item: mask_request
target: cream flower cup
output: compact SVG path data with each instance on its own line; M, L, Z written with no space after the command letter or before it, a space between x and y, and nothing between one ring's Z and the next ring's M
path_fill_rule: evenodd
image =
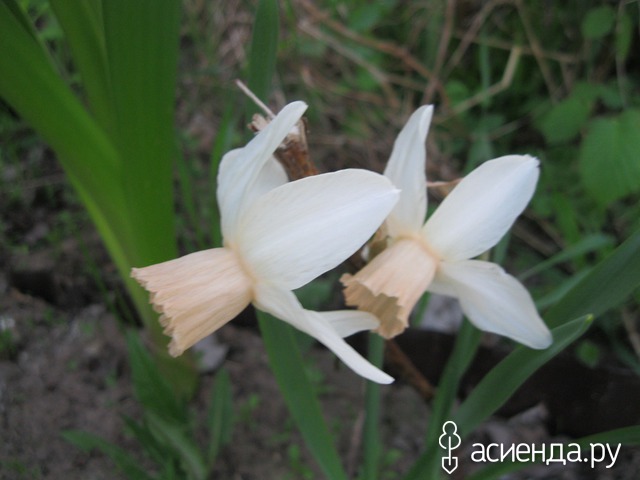
M522 284L496 264L472 259L495 245L509 229L531 199L539 176L539 161L531 156L509 155L485 162L464 178L445 199L425 224L427 207L425 163L426 159L425 141L433 113L433 106L423 106L414 113L398 136L384 174L401 190L400 199L385 222L390 245L355 275L342 275L346 304L375 314L381 321L378 333L387 339L396 336L408 326L409 315L420 297L428 291L458 298L464 314L480 329L509 337L532 348L543 349L552 343L551 333L538 314L531 297Z
M171 340L169 350L172 355L178 355L231 320L250 304L283 320L313 337L330 349L346 364L361 376L379 383L389 383L394 379L372 365L345 342L342 338L358 331L376 329L380 323L372 314L358 311L313 312L302 308L293 291L340 264L366 242L388 215L398 199L398 192L386 177L363 170L345 170L287 182L286 172L271 155L306 111L305 103L295 102L286 106L277 117L244 147L227 153L220 164L217 194L224 240L223 247L200 251L171 261L132 270L132 276L151 293L151 303L161 315L160 320Z

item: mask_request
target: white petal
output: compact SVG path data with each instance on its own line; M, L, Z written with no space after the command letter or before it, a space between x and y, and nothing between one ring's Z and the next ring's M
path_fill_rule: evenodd
M283 166L273 155L265 164L251 190L247 192L246 198L247 204L252 203L261 196L269 191L282 185L288 182L288 176Z
M539 174L538 160L529 156L510 155L486 162L467 175L445 199L426 223L423 233L430 246L444 259L452 261L472 258L486 251L495 245L509 229L517 217L524 209L533 195Z
M343 338L347 337L362 331L373 330L379 327L380 323L378 319L373 315L369 313L355 310L338 310L340 311L319 312L315 312L319 315L328 323L332 326L335 331Z
M427 205L426 188L426 147L425 143L433 112L433 106L423 106L414 112L396 139L391 155L384 172L385 176L391 180L393 184L401 190L400 198L387 220L390 235L394 237L405 231L419 231L423 224L425 219Z
M290 290L301 287L321 274L335 267L355 252L378 228L397 200L398 192L385 177L366 170L344 170L336 172L309 177L285 184L263 195L259 201L250 206L240 220L240 230L235 247L256 278L278 284Z
M341 336L327 320L325 316L317 312L303 309L294 294L290 291L262 284L255 287L255 302L256 307L281 319L313 337L332 351L348 366L359 375L377 383L387 384L392 382L393 378L381 371L370 363L345 342Z
M273 153L299 120L307 107L303 102L293 102L284 107L274 119L243 148L230 151L223 158L220 165L218 176L217 197L221 215L222 232L225 240L234 238L236 230L236 221L244 207L255 201L256 183L260 183L260 177L265 176L271 177L273 169L265 166L272 157Z
M528 292L520 282L508 274L499 266L493 263L474 260L467 260L456 262L442 262L429 291L457 297L466 316L480 329L506 336L532 348L541 349L547 348L552 342L551 333L540 317Z

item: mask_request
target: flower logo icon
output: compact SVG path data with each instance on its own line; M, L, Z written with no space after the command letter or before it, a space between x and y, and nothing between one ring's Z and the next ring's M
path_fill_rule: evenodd
M453 473L458 466L458 458L452 455L452 451L460 446L461 442L461 438L457 433L457 425L452 421L448 421L443 424L442 430L443 432L439 439L439 444L446 452L442 459L442 468L449 474Z

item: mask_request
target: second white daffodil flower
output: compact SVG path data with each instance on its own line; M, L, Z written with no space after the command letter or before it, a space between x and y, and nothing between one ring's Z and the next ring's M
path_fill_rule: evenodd
M468 319L482 330L504 335L533 348L547 348L552 340L550 332L538 314L531 297L523 285L496 264L472 259L495 245L509 229L532 197L539 174L539 161L531 156L509 155L485 162L464 178L445 199L430 218L424 223L427 208L425 164L426 160L425 141L433 113L432 106L423 106L414 113L398 136L384 174L401 190L400 198L386 222L391 244L355 275L342 275L346 304L374 313L382 322L377 332L388 339L402 332L408 325L408 318L418 299L427 291L457 297Z
M197 252L171 261L133 270L132 276L151 292L151 303L162 314L160 320L171 339L170 353L176 356L232 319L250 304L287 322L315 338L330 349L359 375L380 383L390 383L392 378L369 363L347 344L342 338L358 331L374 329L380 324L370 313L355 311L315 312L302 308L293 291L341 263L365 243L387 216L398 199L398 192L386 177L363 170L347 170L310 177L287 183L286 172L271 155L300 119L307 106L300 101L288 105L243 148L228 152L220 164L217 194L224 240L223 247Z

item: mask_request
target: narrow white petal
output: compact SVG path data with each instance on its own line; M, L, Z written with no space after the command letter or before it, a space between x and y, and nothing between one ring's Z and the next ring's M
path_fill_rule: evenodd
M385 176L391 180L393 184L401 190L400 198L387 220L390 235L394 237L405 231L418 231L423 225L427 208L426 185L426 147L425 142L433 114L433 106L423 106L414 112L396 139L391 155L384 172Z
M239 221L240 229L236 247L256 278L278 284L291 290L298 288L344 261L369 239L391 210L397 199L398 192L385 177L366 170L344 170L337 172L313 176L290 182L268 192L246 210Z
M392 382L394 379L371 364L344 341L341 335L335 329L325 316L317 312L303 309L293 292L275 287L260 284L255 287L255 306L260 309L288 323L313 337L332 351L349 367L355 372L365 378L378 383L387 384Z
M528 203L533 195L539 174L538 159L529 156L511 155L486 162L467 175L445 199L424 226L423 233L430 246L444 259L451 261L473 258L494 246L509 229Z
M340 311L319 312L315 312L319 315L328 323L332 326L335 331L343 338L347 337L359 332L369 330L373 330L379 327L380 323L378 319L373 315L369 313L355 310L338 310Z
M520 282L508 274L499 266L493 263L474 260L466 260L457 262L442 262L429 291L457 297L466 316L480 329L506 336L532 348L541 349L547 348L552 342L551 333L540 317L529 293Z
M273 120L243 148L230 151L223 158L220 165L218 176L217 197L221 215L222 231L225 239L232 239L236 232L236 220L244 207L255 201L255 186L263 175L271 177L274 171L271 166L265 167L276 149L299 120L308 106L302 102L293 102L284 107Z

